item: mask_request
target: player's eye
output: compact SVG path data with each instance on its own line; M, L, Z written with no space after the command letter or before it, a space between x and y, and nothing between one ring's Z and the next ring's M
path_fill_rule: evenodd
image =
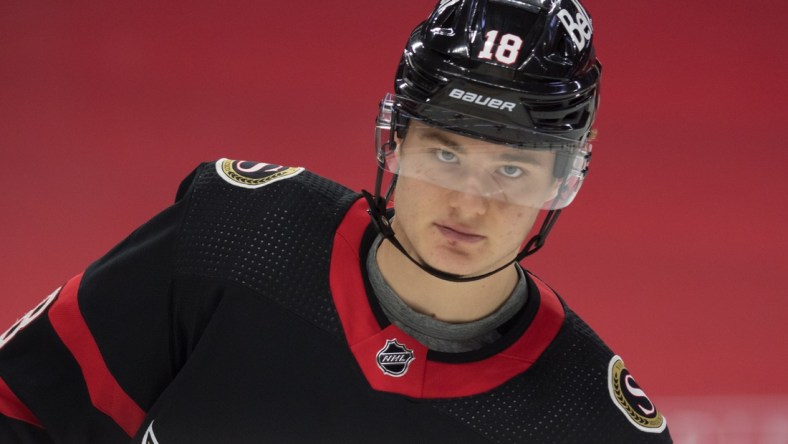
M524 173L523 169L519 167L512 165L504 165L498 169L499 173L509 178L517 178L523 175Z
M454 163L458 161L456 154L450 151L443 149L437 148L434 152L438 160L445 163Z

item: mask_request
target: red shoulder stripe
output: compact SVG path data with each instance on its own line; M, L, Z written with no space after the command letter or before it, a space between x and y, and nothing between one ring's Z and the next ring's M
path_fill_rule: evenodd
M79 308L78 291L82 276L82 273L68 281L61 291L59 298L50 309L49 318L54 329L79 364L86 383L91 401L96 408L114 420L130 437L134 435L144 419L145 413L122 388L109 370Z
M0 414L4 415L11 418L25 422L40 428L44 428L42 424L38 419L16 396L2 378L0 378Z

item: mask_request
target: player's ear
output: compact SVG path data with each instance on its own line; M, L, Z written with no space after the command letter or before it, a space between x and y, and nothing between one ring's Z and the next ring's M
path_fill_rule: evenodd
M400 160L401 150L405 139L395 135L392 142L394 146L391 147L391 151L393 152L393 157L392 161L394 161L398 168Z
M546 194L546 198L543 202L549 202L557 197L559 191L562 183L561 179L553 177L550 185L547 190Z

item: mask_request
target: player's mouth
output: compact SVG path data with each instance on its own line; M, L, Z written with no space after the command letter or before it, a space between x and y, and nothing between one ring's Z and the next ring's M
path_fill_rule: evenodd
M444 237L453 242L476 243L483 241L486 237L466 230L460 227L441 224L434 224L438 230Z

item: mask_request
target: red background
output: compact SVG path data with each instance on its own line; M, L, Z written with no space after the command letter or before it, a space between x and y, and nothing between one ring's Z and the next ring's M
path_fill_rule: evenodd
M391 89L393 73L408 32L435 4L431 1L375 2L356 0L340 2L62 2L56 1L0 2L0 155L4 166L0 179L0 331L171 201L180 180L199 162L226 157L304 166L358 189L373 185L373 121L379 99ZM788 427L788 356L785 343L788 304L782 282L788 271L788 237L785 233L788 153L781 145L786 125L786 34L783 30L788 4L775 0L752 4L723 0L712 3L619 2L585 1L594 22L597 49L604 66L601 108L591 174L577 200L564 213L544 249L525 264L552 284L622 357L672 423L675 433L689 433L691 412L706 412L717 428L726 422L723 404L696 400L721 399L734 406L748 399L748 415L759 409L775 415L775 427ZM768 428L758 414L749 419L749 428Z

